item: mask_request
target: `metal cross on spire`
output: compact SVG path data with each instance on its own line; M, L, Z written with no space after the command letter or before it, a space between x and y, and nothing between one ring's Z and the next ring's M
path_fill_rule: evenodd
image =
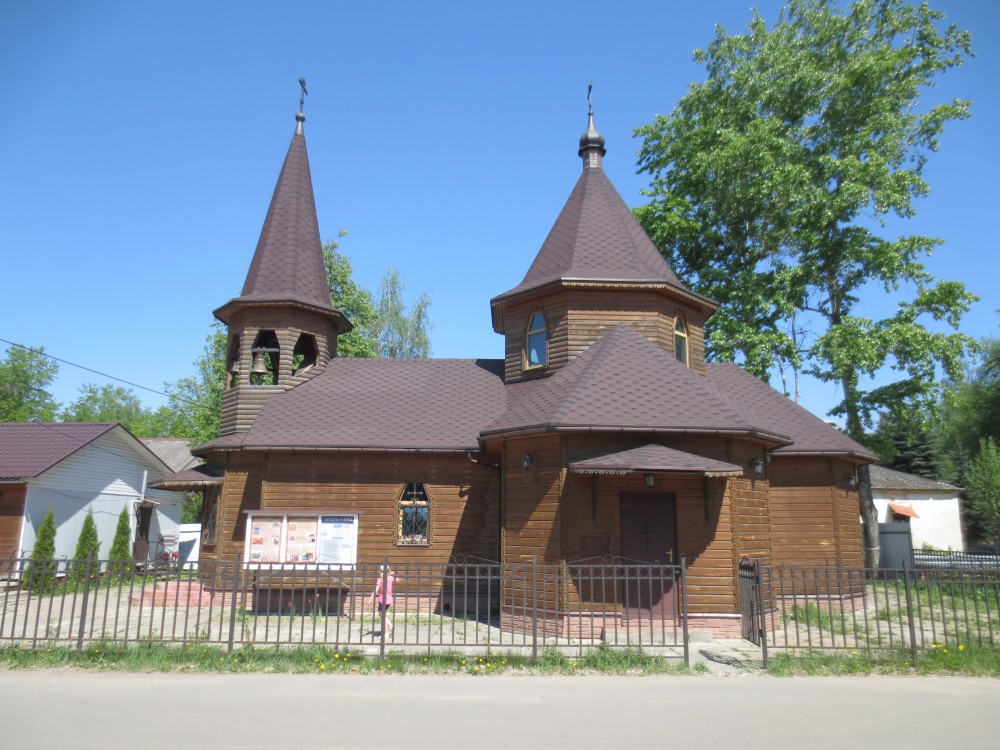
M592 92L593 84L588 82L588 92L587 96L588 100L588 114L591 115L593 114L592 101Z
M306 81L304 77L299 78L299 83L301 88L300 103L300 108L299 113L302 114L304 106L304 99L308 92L306 86Z

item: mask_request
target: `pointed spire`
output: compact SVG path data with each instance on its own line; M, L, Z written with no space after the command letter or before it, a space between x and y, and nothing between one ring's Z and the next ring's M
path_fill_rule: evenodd
M297 125L274 190L256 249L240 296L217 310L215 315L226 323L232 311L247 304L272 303L280 301L322 309L339 318L344 316L331 306L329 289L323 257L308 157L303 130L304 114L302 110L306 93L305 80L300 78L301 93L299 111L295 117ZM345 318L341 327L350 328Z
M588 87L588 128L580 138L579 142L580 146L578 153L583 159L584 169L593 168L602 169L602 157L606 154L605 138L595 129L592 102L592 82Z

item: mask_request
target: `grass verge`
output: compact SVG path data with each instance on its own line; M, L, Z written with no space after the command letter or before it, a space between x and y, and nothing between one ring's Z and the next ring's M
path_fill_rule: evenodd
M494 654L479 656L456 653L408 654L390 653L383 659L365 656L358 652L317 647L243 647L228 654L224 648L202 645L171 646L162 644L138 644L126 645L95 643L79 652L69 647L30 649L13 646L0 649L0 667L14 669L75 668L108 671L146 672L274 673L429 674L466 674L480 676L509 673L544 674L689 674L705 670L701 667L690 671L681 661L648 655L636 650L594 649L579 657L570 657L554 650L542 651L537 662L516 654Z
M965 647L961 645L949 648L937 644L930 652L918 655L914 663L909 651L885 651L868 653L855 651L839 652L813 652L802 654L775 653L769 660L768 673L778 676L811 675L821 676L846 675L940 675L1000 677L1000 651Z

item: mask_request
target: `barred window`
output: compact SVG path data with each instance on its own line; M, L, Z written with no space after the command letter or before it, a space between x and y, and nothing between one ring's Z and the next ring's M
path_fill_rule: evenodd
M397 545L426 545L430 543L430 500L422 482L410 482L405 485L398 504Z

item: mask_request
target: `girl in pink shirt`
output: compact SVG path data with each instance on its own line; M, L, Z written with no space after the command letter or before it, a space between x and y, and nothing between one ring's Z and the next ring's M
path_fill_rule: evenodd
M376 580L375 587L369 599L369 606L373 607L376 599L378 603L378 610L388 636L393 635L393 626L391 619L387 617L387 610L392 606L394 598L395 572L383 565ZM383 591L383 576L386 583Z

